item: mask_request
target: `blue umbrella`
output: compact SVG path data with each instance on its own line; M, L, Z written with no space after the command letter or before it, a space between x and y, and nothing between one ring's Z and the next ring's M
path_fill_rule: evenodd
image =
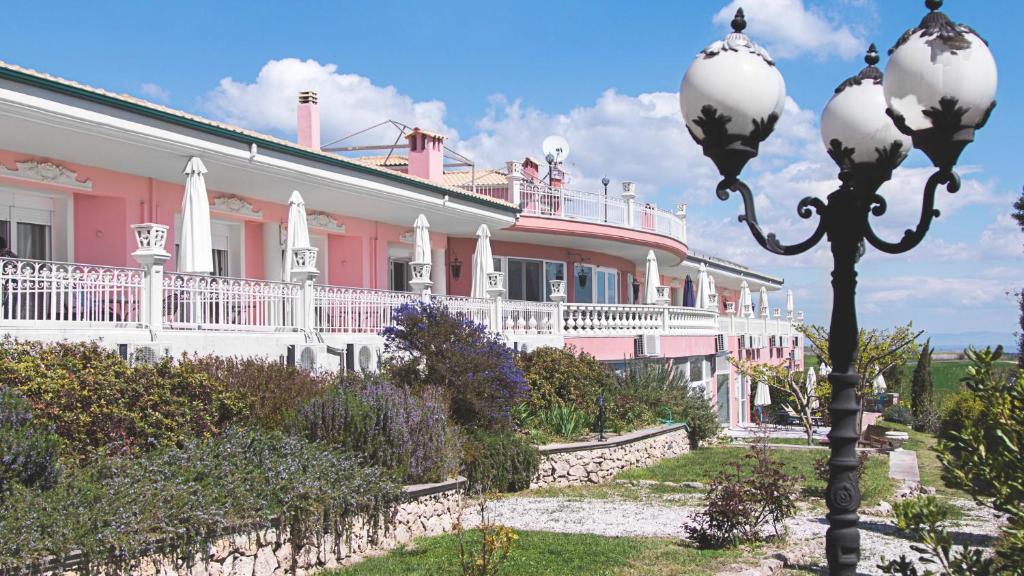
M685 279L683 294L683 306L690 307L694 307L696 304L696 300L694 286L691 278L688 274Z

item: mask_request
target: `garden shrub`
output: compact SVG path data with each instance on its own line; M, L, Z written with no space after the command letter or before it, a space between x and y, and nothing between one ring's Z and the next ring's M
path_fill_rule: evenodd
M584 435L591 428L591 417L585 412L571 405L554 405L549 408L540 412L537 417L543 429L564 439L574 440Z
M19 342L6 337L0 344L0 381L21 394L31 403L35 420L52 428L62 438L65 452L81 457L102 451L123 452L180 444L193 437L207 437L219 433L231 419L244 415L245 406L240 397L189 364L177 365L169 359L150 365L130 365L116 354L94 343L59 343Z
M516 360L517 364L522 370L529 388L528 405L537 413L558 405L569 405L592 415L597 414L597 397L614 385L614 377L607 367L590 354L571 348L541 347L529 352L517 355Z
M56 482L59 476L59 458L60 439L47 427L33 421L32 413L27 401L16 392L0 385L0 502L12 490L15 483L28 487L51 488Z
M919 359L912 376L911 389L912 426L914 430L931 433L937 432L938 424L938 418L934 401L933 386L933 377L931 365L934 348L930 347L930 339L922 347Z
M969 391L960 391L947 399L942 415L940 419L938 436L940 440L952 441L959 434L963 432L966 423L978 421L982 416L984 409L984 404L975 394Z
M206 374L212 382L217 382L230 392L237 394L245 406L244 412L235 419L236 423L268 430L280 430L302 404L321 395L337 381L337 375L330 372L312 372L274 360L262 358L240 358L209 355L205 356L188 356L182 359L181 364L186 367Z
M384 526L400 496L399 488L386 479L378 468L360 463L352 456L332 447L277 433L230 430L217 439L190 439L180 448L165 448L134 457L98 456L92 463L71 471L52 490L44 491L15 487L15 493L0 506L0 572L29 568L52 556L59 561L78 549L87 565L82 573L126 573L137 567L138 558L155 554L190 564L221 534L254 530L277 522L295 550L316 541L327 531L345 534L355 516L366 515L372 538Z
M972 548L968 546L955 547L953 538L944 527L952 517L954 506L930 496L902 500L892 505L897 528L909 534L918 543L910 546L918 555L918 561L927 566L937 568L942 576L988 576L996 574L1021 574L1020 566L1015 567L1009 563L999 565L996 558L987 553L981 548ZM897 574L903 576L920 576L917 566L904 554L897 559L887 561L883 555L877 567L885 574ZM923 576L936 575L934 571L928 569L923 572Z
M706 495L706 508L695 515L693 522L685 526L688 536L700 548L719 548L764 540L771 535L764 532L767 527L778 537L785 520L796 514L796 496L801 478L785 474L782 462L773 458L770 449L764 444L754 444L746 456L754 465L745 473L741 462L735 462L710 483Z
M540 455L537 449L524 439L510 432L473 429L468 433L464 448L463 466L464 474L468 481L470 492L515 492L529 488L530 482L539 469Z
M383 330L386 347L385 369L393 381L417 389L433 385L445 391L449 398L451 415L459 424L497 429L510 426L510 408L527 397L528 389L521 369L515 364L513 352L498 335L491 333L482 325L453 315L444 305L417 301L403 305L394 312L394 325Z
M311 441L321 441L361 455L366 462L393 471L398 479L406 483L427 483L443 481L458 474L461 458L461 432L447 417L448 400L440 389L428 386L417 392L382 381L367 383L357 388L336 389L333 393L310 401L299 410L300 431Z
M882 417L885 421L910 426L913 420L913 419L910 409L901 405L892 405L884 409Z
M616 382L609 395L608 414L609 427L616 430L630 430L654 423L661 419L687 423L690 429L691 442L695 444L717 436L720 429L717 412L708 399L704 387L697 385L690 385L687 374L670 360L644 359L627 362L624 370L616 376Z
M705 389L701 386L686 386L686 394L682 397L679 409L681 419L686 422L689 430L689 437L692 447L696 448L702 443L716 438L721 431L721 427L716 408L707 397Z

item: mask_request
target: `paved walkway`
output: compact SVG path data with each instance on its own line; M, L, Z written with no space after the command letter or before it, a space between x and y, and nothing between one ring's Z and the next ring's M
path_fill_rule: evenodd
M920 484L920 477L916 452L902 449L892 451L889 455L889 478L895 479L905 483L911 483Z

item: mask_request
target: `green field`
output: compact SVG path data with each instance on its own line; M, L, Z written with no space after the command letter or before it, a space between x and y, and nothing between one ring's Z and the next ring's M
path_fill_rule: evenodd
M743 557L744 549L699 550L683 544L676 540L649 538L605 537L587 534L570 534L522 531L501 571L502 576L606 576L675 575L685 568L685 574L714 574ZM459 546L457 537L452 534L434 537L417 539L414 547L395 550L384 556L367 559L351 567L323 573L332 576L457 576L462 574L459 564ZM479 550L480 532L466 531L465 549Z

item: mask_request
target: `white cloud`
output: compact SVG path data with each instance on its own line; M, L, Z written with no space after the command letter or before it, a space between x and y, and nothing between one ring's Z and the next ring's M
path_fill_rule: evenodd
M253 82L238 81L230 77L223 78L217 87L207 94L202 105L209 113L229 123L290 136L295 133L297 96L300 91L311 89L319 93L322 141L326 143L387 120L394 120L446 134L453 139L458 134L444 123L446 105L438 100L416 101L410 96L400 93L396 87L375 85L370 79L356 74L340 73L336 64L322 64L316 61L288 58L268 61L261 69ZM379 144L388 137L380 133L372 133L360 140L352 139L351 143L372 141Z
M140 87L140 93L147 98L159 103L167 103L170 99L170 92L159 85L154 83L143 83Z
M754 41L766 46L773 56L780 58L793 58L806 55L821 59L834 54L847 59L863 53L868 43L845 25L838 25L825 16L820 10L805 6L804 0L732 0L714 16L713 21L717 24L728 26L738 8L743 7L748 25L746 32Z

